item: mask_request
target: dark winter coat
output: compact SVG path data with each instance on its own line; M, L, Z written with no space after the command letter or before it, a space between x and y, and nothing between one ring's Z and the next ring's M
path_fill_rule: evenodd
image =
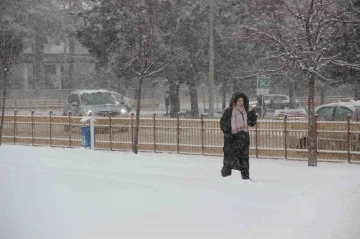
M243 98L244 102L244 107L247 113L247 123L249 127L255 126L257 120L257 116L254 110L248 112L249 106L249 101L248 97L244 94L239 92L234 94L230 102L230 106L225 111L221 118L220 123L220 127L224 135L224 143L223 148L224 156L222 174L223 176L227 176L231 175L231 170L233 169L248 173L249 169L249 153L250 141L249 132L241 131L235 134L232 134L231 120L232 116L233 107L236 103L239 98Z

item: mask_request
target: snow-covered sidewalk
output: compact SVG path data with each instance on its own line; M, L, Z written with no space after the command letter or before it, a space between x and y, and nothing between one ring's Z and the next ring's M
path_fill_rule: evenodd
M234 171L231 177L223 178L219 175L223 158L188 155L141 153L137 155L127 152L94 151L82 149L71 149L2 145L0 149L0 239L83 239L142 238L147 239L198 238L283 239L333 239L353 239L360 238L360 165L352 165L345 163L319 163L317 167L308 167L307 162L259 159L252 159L250 172L254 182L242 181L240 173Z

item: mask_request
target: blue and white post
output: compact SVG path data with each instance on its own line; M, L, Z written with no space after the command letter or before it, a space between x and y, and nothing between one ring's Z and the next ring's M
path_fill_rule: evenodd
M94 149L95 143L95 137L94 122L96 121L94 117L92 116L84 116L80 121L80 123L81 121L83 128L88 120L90 123L90 148L93 149ZM89 143L87 142L85 147L89 147L88 146ZM86 136L81 136L84 137L85 137L85 141L86 140Z

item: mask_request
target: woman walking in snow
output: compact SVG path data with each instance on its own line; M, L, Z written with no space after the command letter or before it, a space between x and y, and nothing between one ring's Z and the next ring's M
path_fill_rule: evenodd
M222 177L230 176L233 169L241 171L242 179L250 179L249 172L249 155L250 139L248 129L249 126L255 126L257 120L257 116L255 112L251 107L249 110L249 99L245 94L237 92L233 96L230 102L230 107L226 109L220 120L220 125L221 129L224 134L224 144L223 149L224 155L223 166L221 171Z

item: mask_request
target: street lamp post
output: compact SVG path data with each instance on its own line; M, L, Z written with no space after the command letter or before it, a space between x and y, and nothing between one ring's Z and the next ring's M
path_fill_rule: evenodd
M214 116L214 90L215 86L214 81L214 0L210 0L209 2L210 6L210 18L209 39L209 89L209 117L213 118Z

